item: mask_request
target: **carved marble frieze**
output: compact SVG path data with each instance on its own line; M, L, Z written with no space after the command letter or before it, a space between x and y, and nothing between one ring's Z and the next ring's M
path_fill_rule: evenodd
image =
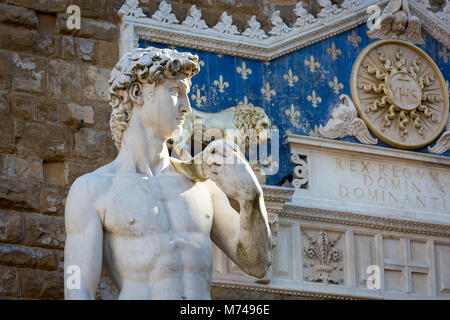
M297 50L354 28L367 22L369 15L366 9L373 4L383 8L388 0L374 0L364 1L346 0L338 6L328 0L318 1L320 10L314 14L305 8L301 0L292 12L297 18L292 26L287 25L276 10L269 18L271 25L267 34L260 28L260 24L255 17L251 17L245 30L240 30L233 24L232 17L224 11L216 24L208 27L202 18L201 10L194 5L189 9L183 21L178 21L172 11L171 5L162 0L157 11L146 17L138 6L136 0L127 0L119 12L122 19L120 30L120 49L121 55L137 45L139 40L151 41L184 47L259 60L267 61ZM445 46L450 47L450 31L449 24L444 23L448 20L448 8L441 12L434 12L429 10L429 6L420 0L409 1L408 22L410 28L406 28L409 40L414 42L419 35L416 27L412 33L412 26L416 26L422 24L425 29ZM397 11L403 12L403 7L390 6L387 10L396 10L390 15L395 15ZM408 3L408 0L396 0L401 1ZM384 19L384 25L388 24Z
M411 149L418 149L429 144L439 136L446 124L449 110L449 97L444 77L435 62L421 49L407 42L396 40L380 40L366 47L357 59L354 65L351 78L351 87L353 99L361 117L376 136L386 143L398 148Z

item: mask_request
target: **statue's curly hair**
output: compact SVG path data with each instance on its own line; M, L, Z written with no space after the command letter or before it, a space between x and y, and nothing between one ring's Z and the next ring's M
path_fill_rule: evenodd
M113 140L117 149L120 150L122 137L124 132L128 126L128 122L131 117L133 105L130 99L130 89L134 83L138 82L142 84L147 83L158 85L162 83L165 78L172 79L180 75L189 79L200 71L198 60L198 56L187 52L181 52L171 49L161 49L149 47L144 49L140 48L136 49L131 52L124 55L116 65L110 75L109 82L109 104L112 110L110 120L111 131Z

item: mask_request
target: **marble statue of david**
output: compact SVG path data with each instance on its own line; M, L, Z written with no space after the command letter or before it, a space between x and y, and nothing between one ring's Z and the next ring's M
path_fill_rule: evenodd
M112 136L119 153L114 161L77 179L70 188L65 210L66 241L64 254L66 299L94 299L103 264L120 292L119 299L210 299L212 272L212 241L245 272L258 278L264 277L270 264L271 235L261 187L246 160L235 144L222 140L214 141L191 162L185 162L169 157L166 141L181 134L185 117L191 110L188 95L192 76L199 72L198 57L188 53L150 47L146 49L137 49L123 56L111 73L109 84ZM79 287L67 285L68 270L74 266L79 270ZM240 206L239 213L232 208L226 196L236 200Z

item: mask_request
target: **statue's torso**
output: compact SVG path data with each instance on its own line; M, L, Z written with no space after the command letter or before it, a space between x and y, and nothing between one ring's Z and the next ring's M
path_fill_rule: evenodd
M102 199L105 209L102 215L104 234L104 260L121 292L119 298L143 299L210 299L211 267L212 262L210 234L213 217L213 208L208 186L211 182L194 183L181 174L172 174L148 177L137 174L116 174L110 177L112 186Z

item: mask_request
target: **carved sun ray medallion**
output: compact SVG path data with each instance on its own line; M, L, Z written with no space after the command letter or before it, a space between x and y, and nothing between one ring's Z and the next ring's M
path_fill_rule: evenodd
M429 144L437 138L444 128L447 120L449 109L448 91L443 76L434 61L424 52L413 44L399 40L380 40L366 47L358 57L353 67L351 79L351 90L353 99L360 115L374 134L380 139L391 146L404 149L418 149Z

